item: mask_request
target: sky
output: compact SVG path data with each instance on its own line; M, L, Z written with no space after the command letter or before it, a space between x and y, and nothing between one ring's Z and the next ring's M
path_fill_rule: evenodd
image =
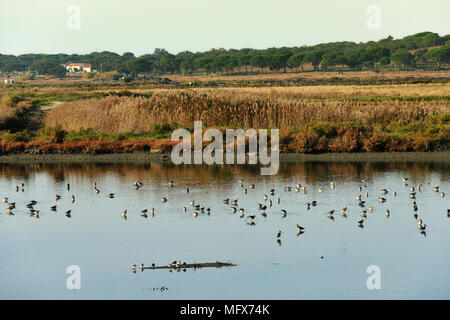
M153 52L154 48L163 48L172 53L188 50L194 52L208 50L212 48L259 48L311 45L325 42L344 41L363 42L382 39L390 35L397 38L423 31L431 31L444 35L450 33L450 0L316 0L312 1L294 0L69 0L0 0L0 54L49 53L89 53L94 51L131 52L140 55Z

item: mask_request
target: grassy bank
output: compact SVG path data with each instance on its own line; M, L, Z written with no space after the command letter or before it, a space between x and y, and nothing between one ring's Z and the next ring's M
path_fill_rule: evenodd
M101 153L160 152L169 150L174 144L169 138L173 130L180 128L192 129L194 121L203 120L203 129L214 127L224 130L228 128L280 128L281 151L285 153L366 152L397 151L440 151L449 149L450 133L450 83L432 84L361 86L324 86L252 88L214 88L169 89L101 90L87 90L76 86L65 88L48 86L41 88L17 87L0 90L2 98L0 107L4 110L0 119L2 154L27 153L77 153L96 154ZM28 127L23 124L31 122L31 118L23 119L35 109L40 109L40 117L34 117L38 123ZM11 125L12 118L20 125Z

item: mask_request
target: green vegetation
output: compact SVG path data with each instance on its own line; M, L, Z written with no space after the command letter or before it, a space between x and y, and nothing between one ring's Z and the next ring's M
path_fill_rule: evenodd
M121 55L111 52L95 52L83 55L73 54L26 54L17 56L0 54L0 71L5 72L30 72L58 77L62 77L67 73L62 64L70 62L78 62L91 63L94 69L102 73L117 71L119 74L110 74L114 79L118 79L120 74L126 75L125 82L130 82L135 77L142 74L190 74L197 73L246 74L256 72L286 72L288 68L298 68L303 72L305 63L310 63L315 71L334 69L351 69L356 70L394 67L407 68L439 68L448 67L450 63L450 35L441 36L431 32L424 32L413 35L407 36L402 39L394 39L390 36L384 39L365 43L341 42L325 43L312 46L273 48L261 50L247 48L238 50L234 49L214 49L204 52L195 52L184 51L174 55L163 49L157 49L151 54L145 54L136 58L133 53L128 52Z

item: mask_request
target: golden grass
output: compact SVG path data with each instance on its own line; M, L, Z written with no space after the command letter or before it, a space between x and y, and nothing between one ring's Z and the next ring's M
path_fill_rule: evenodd
M0 126L9 119L11 119L15 114L15 109L4 104L3 101L0 101Z
M166 76L172 80L181 82L190 81L209 81L232 80L287 80L299 78L302 78L311 80L318 79L322 80L335 78L368 80L371 79L386 79L411 78L430 77L428 78L446 77L450 77L450 70L436 71L385 71L377 73L370 71L364 71L358 72L350 71L339 74L336 72L307 72L303 73L292 70L287 70L292 72L282 73L268 73L244 75L168 75Z
M225 87L211 88L171 89L156 88L152 89L138 88L140 89L126 89L128 92L141 94L179 92L193 91L206 94L221 93L239 95L257 95L261 97L307 99L339 99L361 97L380 97L385 96L398 97L413 96L417 97L430 96L450 96L450 83L435 83L431 84L417 84L395 85L344 85L297 86L285 87ZM48 94L65 94L69 93L78 94L84 93L82 89L78 88L53 88L43 88L42 91ZM93 93L103 93L120 92L122 89L98 89L90 91Z
M362 86L358 85L340 86L336 85L318 86L279 87L261 87L257 88L245 87L216 88L212 89L201 88L191 89L201 93L222 92L238 95L255 95L274 98L317 99L337 99L361 97L399 97L412 96L416 97L431 96L450 96L450 84L446 83L444 84L421 84L399 85L372 85ZM159 89L154 92L167 92L168 90Z
M220 93L244 96L255 96L288 99L343 99L365 97L413 97L436 96L450 96L450 83L435 83L433 84L382 85L348 85L344 86L334 85L282 87L231 87L209 88L172 89L154 88L150 89L146 88L128 88L122 86L118 88L85 88L76 86L66 87L59 87L53 86L36 88L34 92L48 96L79 96L116 93L126 90L132 93L146 95L153 93L168 93L192 91L209 94Z
M185 91L180 90L156 92L151 98L135 97L110 97L69 102L49 111L44 122L48 126L62 125L64 129L71 131L87 128L95 128L102 133L113 133L131 131L138 133L149 131L152 124L171 123L176 122L183 126L192 126L195 120L200 120L209 126L223 127L280 128L282 134L287 133L294 128L300 128L312 120L336 123L361 121L365 123L385 125L397 119L407 122L418 121L434 115L442 115L450 112L449 100L439 99L428 101L405 101L397 100L363 101L327 100L319 101L304 99L284 99L284 90L257 89L254 93L251 90L242 95L238 89L198 91L193 90ZM328 93L332 96L337 94L334 89ZM303 93L302 88L299 92L301 98ZM324 93L314 92L319 95ZM355 88L348 90L360 90Z

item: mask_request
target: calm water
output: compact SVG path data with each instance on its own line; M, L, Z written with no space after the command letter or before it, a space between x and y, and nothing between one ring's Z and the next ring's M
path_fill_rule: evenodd
M6 215L7 203L0 204L0 299L196 299L355 299L450 298L450 220L445 213L450 204L450 194L442 198L432 187L439 185L442 192L450 192L450 163L310 163L284 164L275 177L260 176L258 168L238 166L216 167L174 167L162 164L142 165L69 164L59 165L5 165L0 168L0 195L16 202L15 215ZM165 265L175 260L189 263L223 261L236 263L236 267L180 271L150 270L131 272L130 264ZM408 187L402 185L402 177L408 177L411 185L423 184L422 191L417 193L418 214L427 226L426 237L418 231ZM81 272L81 290L68 290L66 286L68 265L79 265ZM255 214L255 226L249 226L223 202L224 198L239 199L238 208L245 208L245 216ZM369 265L378 265L381 271L381 290L368 290L366 283L369 276L366 271ZM368 213L363 229L357 227L361 209L356 198L359 193L366 202L366 207L375 206L374 213ZM203 206L211 208L211 215L201 214L194 219L188 202L193 199ZM264 203L264 193L275 202L263 218L256 203ZM31 200L39 201L34 208L40 210L40 219L30 217L26 204ZM141 218L140 210L155 207L155 217ZM256 184L245 196L238 180L244 179L244 185ZM307 194L293 192L297 182L307 187ZM296 236L296 223L306 228L304 235ZM314 200L319 204L307 211L304 203ZM137 191L132 185L137 179L145 185ZM336 209L334 220L327 219L327 211ZM348 206L347 218L341 217L339 210ZM361 179L367 179L367 188L360 192ZM277 230L282 230L281 245L276 242ZM123 209L128 209L128 220L120 218ZM14 190L21 182L25 183L24 192ZM101 192L97 195L92 188L95 180ZM380 205L377 200L380 195L388 200ZM72 218L66 218L65 211L72 209ZM284 186L293 186L292 192L285 192ZM387 207L391 211L390 219L384 214ZM109 192L116 193L114 200L107 197ZM56 203L58 207L57 213L49 209ZM174 180L175 187L168 187L168 180ZM386 196L380 193L383 188L390 190ZM165 204L159 200L162 196L169 198ZM62 195L62 200L55 201L55 194ZM287 210L287 216L282 218L281 209ZM336 188L330 189L330 180L335 182ZM271 188L275 188L275 196L269 196ZM74 204L69 197L73 194L77 198ZM71 183L71 191L66 190L67 183ZM181 210L185 205L188 209L186 213ZM153 290L163 287L168 290Z

